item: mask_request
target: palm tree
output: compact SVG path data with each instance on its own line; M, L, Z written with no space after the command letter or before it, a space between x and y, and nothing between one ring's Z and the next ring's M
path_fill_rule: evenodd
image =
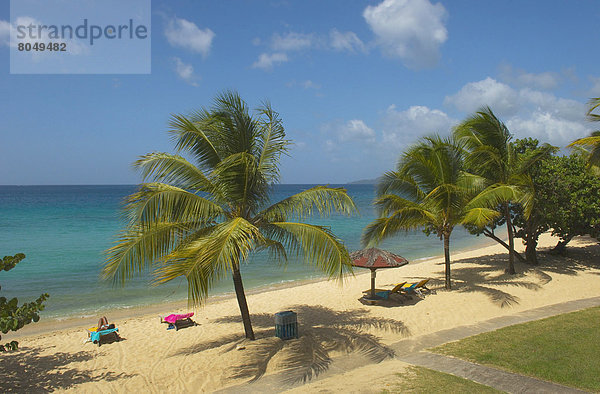
M600 131L593 131L590 136L578 139L569 144L568 147L575 147L580 148L580 152L584 155L589 165L592 166L600 167Z
M255 339L243 286L240 267L252 252L267 250L274 261L286 263L288 251L300 254L310 263L321 269L331 278L340 278L351 269L349 254L343 244L328 228L304 223L304 219L314 213L328 215L333 212L351 214L357 209L345 189L320 186L311 188L268 206L271 185L279 180L279 159L289 146L280 117L267 102L252 115L237 92L226 92L217 96L213 107L194 112L187 116L173 115L170 122L170 131L178 152L188 153L191 161L177 154L151 152L134 162L145 180L151 178L153 182L142 184L137 192L129 196L124 210L130 221L120 236L116 245L108 250L103 272L105 277L121 284L136 274L152 268L156 283L164 283L185 276L188 287L188 302L196 306L205 299L213 283L231 272L247 339Z
M450 255L450 237L453 230L457 225L466 224L482 226L494 219L499 214L492 209L479 207L478 202L472 198L477 195L479 179L463 171L462 149L450 139L443 139L438 136L425 138L403 154L395 171L385 173L377 187L377 198L375 202L380 217L367 226L363 235L363 244L374 244L399 232L425 227L426 231L433 232L443 241L445 261L445 288L451 290Z
M505 124L498 119L489 107L484 107L457 126L454 131L454 135L465 147L468 152L465 162L469 171L485 179L487 187L481 194L479 203L491 206L495 204L499 205L506 223L509 245L509 261L508 274L515 274L514 261L515 254L514 245L514 228L512 223L510 203L517 203L523 205L525 218L529 217L533 206L534 192L533 183L527 172L533 164L547 156L553 150L552 146L545 144L533 154L527 155L519 155L515 146L511 142L512 136Z
M587 159L590 166L595 166L596 173L600 172L600 131L595 131L590 134L590 136L578 139L569 144L568 147L578 147ZM588 119L595 122L600 121L600 115L592 112L600 107L600 97L598 98L592 98L589 103L589 108L587 114Z

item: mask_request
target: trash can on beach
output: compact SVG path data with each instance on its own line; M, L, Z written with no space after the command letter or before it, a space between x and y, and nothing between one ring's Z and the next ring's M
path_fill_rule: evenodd
M297 314L292 311L283 311L275 314L275 335L280 338L286 340L284 339L298 338L298 331Z

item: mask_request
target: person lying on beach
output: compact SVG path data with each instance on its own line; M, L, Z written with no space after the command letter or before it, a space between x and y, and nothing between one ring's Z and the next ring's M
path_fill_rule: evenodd
M98 331L115 328L115 326L114 324L110 324L105 316L104 316L100 318L98 322L97 328L96 330Z

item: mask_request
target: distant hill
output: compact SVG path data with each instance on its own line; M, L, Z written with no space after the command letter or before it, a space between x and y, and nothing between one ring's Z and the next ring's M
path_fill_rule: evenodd
M366 179L349 182L349 184L363 184L374 185L378 183L379 179L380 178L376 178L374 179Z

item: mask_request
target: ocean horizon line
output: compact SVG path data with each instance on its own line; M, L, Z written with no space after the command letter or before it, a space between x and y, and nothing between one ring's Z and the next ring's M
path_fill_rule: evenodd
M139 183L123 184L119 183L111 184L107 183L95 184L0 184L0 187L55 187L90 186L136 186L144 182ZM357 183L361 181L350 181L348 182L324 182L302 183L281 183L273 184L274 186L281 185L288 185L292 186L301 185L350 185L348 184L357 185L375 185L375 183Z

